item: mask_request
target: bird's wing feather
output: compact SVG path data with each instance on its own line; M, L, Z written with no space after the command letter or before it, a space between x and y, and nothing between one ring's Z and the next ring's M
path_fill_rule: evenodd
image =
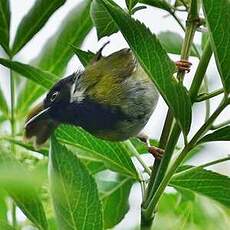
M125 83L126 79L132 76L135 71L136 71L137 63L135 56L132 53L130 49L123 49L119 51L114 53L106 57L103 57L99 60L90 65L87 66L84 72L79 80L76 84L74 92L74 98L79 92L85 96L89 97L91 99L104 104L115 105L119 105L119 104L124 96L124 92L127 91L126 87L128 87Z

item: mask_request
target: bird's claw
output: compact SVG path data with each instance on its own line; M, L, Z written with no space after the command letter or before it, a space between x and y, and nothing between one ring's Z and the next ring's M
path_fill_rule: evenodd
M192 65L192 63L187 61L188 60L182 60L178 61L175 63L179 71L184 71L188 73L190 72L190 69Z
M146 134L142 133L138 135L138 139L146 144L148 149L148 152L156 158L156 159L161 160L162 156L163 158L164 150L162 149L151 145L149 137Z
M156 159L161 160L163 156L164 152L164 150L153 146L149 147L148 148L148 152L153 155Z

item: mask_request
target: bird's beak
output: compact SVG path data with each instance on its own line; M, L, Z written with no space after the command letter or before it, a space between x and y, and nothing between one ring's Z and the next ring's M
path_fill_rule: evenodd
M49 115L50 107L46 108L45 109L43 103L41 103L39 104L31 110L27 118L25 125L25 129L29 126L30 126L34 123L36 123L43 120L49 119Z
M25 127L25 133L24 135L25 139L30 139L34 137L35 137L35 146L38 146L44 144L49 137L50 137L54 130L58 125L58 123L53 120L50 116L49 112L51 109L50 107L46 108L44 108L44 104L40 103L31 110L26 120Z

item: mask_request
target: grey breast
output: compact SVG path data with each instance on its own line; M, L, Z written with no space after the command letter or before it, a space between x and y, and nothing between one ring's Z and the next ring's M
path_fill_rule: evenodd
M97 130L97 136L108 140L117 141L122 141L127 139L131 137L137 136L147 123L157 104L159 96L158 92L152 81L139 64L138 63L132 75L124 80L121 85L124 89L121 91L126 92L123 96L123 102L120 106L121 112L125 115L125 119L119 120L113 129L106 132L106 130Z

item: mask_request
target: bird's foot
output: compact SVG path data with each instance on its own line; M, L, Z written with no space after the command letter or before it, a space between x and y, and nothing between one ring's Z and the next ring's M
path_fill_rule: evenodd
M153 158L160 160L162 157L164 153L164 150L157 147L153 146L150 144L150 140L148 136L145 134L142 133L138 135L138 139L146 144L147 148L148 148L148 152L153 156L155 157Z
M151 146L149 147L148 148L148 152L154 156L154 158L159 159L157 160L161 160L163 156L164 152L164 150L156 147L155 146Z
M188 73L190 72L190 69L192 65L192 63L187 61L188 60L182 60L178 61L175 63L177 68L178 68L179 71L184 71Z

